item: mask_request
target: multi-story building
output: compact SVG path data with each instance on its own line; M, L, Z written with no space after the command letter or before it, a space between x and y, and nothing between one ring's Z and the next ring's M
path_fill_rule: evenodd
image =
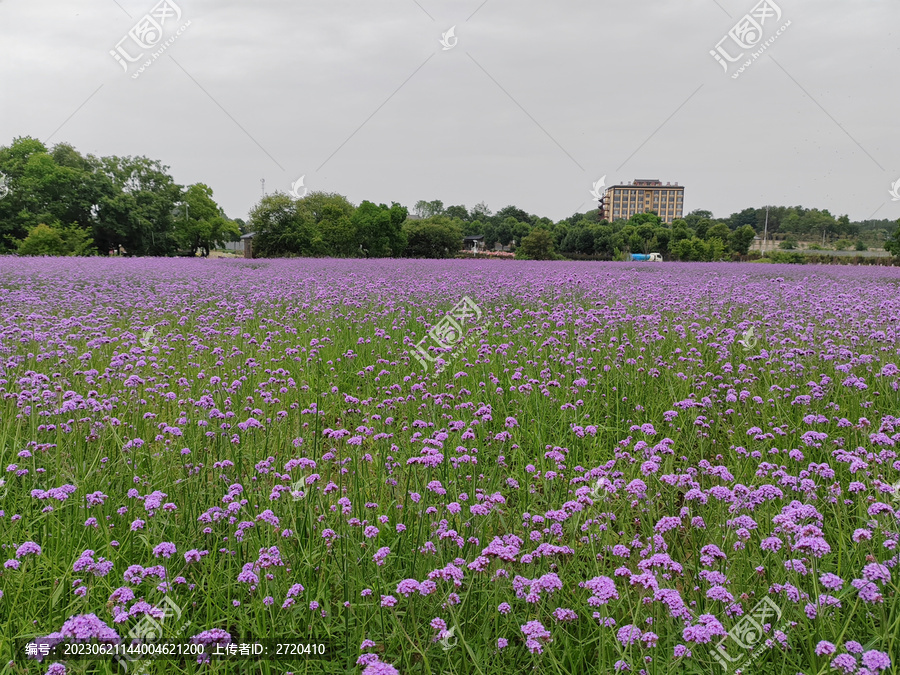
M601 218L611 222L619 219L628 220L632 215L653 211L666 223L671 224L675 219L683 217L683 206L684 186L679 186L677 182L673 184L668 183L664 184L658 180L642 180L636 179L630 183L610 186L606 190L600 205Z

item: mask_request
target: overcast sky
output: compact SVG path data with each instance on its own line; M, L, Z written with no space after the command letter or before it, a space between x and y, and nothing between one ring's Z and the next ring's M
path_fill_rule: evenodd
M145 0L0 0L0 146L23 134L98 155L144 155L163 161L180 184L207 183L230 217L245 217L261 196L261 177L267 192L287 191L303 175L303 189L339 192L353 201L399 202L411 208L418 199L471 206L483 200L495 211L509 204L555 220L593 208L591 185L605 175L605 184L652 177L685 185L685 212L705 207L721 218L750 205L804 205L859 219L900 217L900 203L888 194L900 173L900 0L777 0L765 6L753 0L486 0L256 0L175 0L176 8ZM162 41L140 28L135 34L151 48L143 49L128 32L153 13L163 30ZM731 58L744 55L726 70L709 52L718 46ZM136 69L168 40L172 43L135 79ZM142 58L126 70L109 52ZM755 15L761 37L742 18ZM770 41L742 73L737 68ZM737 25L736 37L751 47L743 49L728 33Z

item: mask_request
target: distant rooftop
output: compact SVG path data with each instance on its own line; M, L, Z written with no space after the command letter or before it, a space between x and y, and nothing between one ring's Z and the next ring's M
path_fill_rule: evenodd
M636 179L629 182L617 184L609 187L631 187L635 186L648 187L659 187L664 186L662 181L655 179ZM673 183L666 182L665 186L670 187L682 187L677 182Z

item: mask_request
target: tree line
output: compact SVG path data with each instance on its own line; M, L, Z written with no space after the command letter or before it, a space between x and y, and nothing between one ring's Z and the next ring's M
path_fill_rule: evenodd
M227 217L207 184L178 185L162 162L144 157L86 157L64 142L50 148L35 138L21 136L0 151L0 252L28 255L89 255L120 250L128 255L159 256L207 254L248 232L255 232L253 246L255 256L407 257L430 258L454 257L460 253L464 236L480 235L487 250L503 247L526 259L626 259L630 253L661 253L667 260L708 261L745 257L755 237L767 230L769 236L782 239L817 237L856 237L882 231L886 250L900 250L900 232L890 220L852 223L847 216L834 217L828 210L788 207L748 208L718 220L707 210L696 210L668 224L653 212L636 214L627 220L603 221L596 209L554 222L511 205L494 212L483 202L471 207L421 200L410 210L396 202L389 205L365 201L357 205L337 193L312 192L299 199L281 192L265 196L251 209L247 222Z
M239 238L241 234L239 222L229 219L214 199L212 189L201 183L185 186L176 184L166 165L146 157L84 156L69 144L60 143L50 148L32 137L18 137L8 146L0 147L0 179L4 184L4 195L0 202L0 252L28 255L86 255L119 251L129 255L147 256L194 255Z
M797 207L769 207L767 224L766 208L744 210L724 219L716 219L710 211L696 210L668 225L654 212L636 214L629 219L610 222L600 219L597 209L555 222L510 205L494 213L482 202L470 209L463 205L445 206L441 200L418 200L410 213L401 204L379 205L365 201L357 208L340 194L314 192L298 200L281 193L265 197L250 214L248 227L257 232L254 249L258 255L382 257L387 256L442 258L459 255L462 237L481 235L486 249L514 250L519 259L626 259L630 253L660 253L668 259L687 261L710 261L745 257L755 237L767 231L769 238L813 237L824 231L827 237L851 237L860 235L861 224L850 222L848 216L834 217L826 210ZM889 221L870 221L885 228L896 227Z

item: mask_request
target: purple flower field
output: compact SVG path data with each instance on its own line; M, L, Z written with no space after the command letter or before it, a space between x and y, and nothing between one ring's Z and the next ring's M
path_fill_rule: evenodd
M900 268L766 265L369 260L2 259L0 276L0 673L252 673L472 674L696 673L893 673L900 653ZM179 641L183 653L162 658L64 658L60 649L73 644L129 645L157 638ZM209 657L212 647L264 639L306 640L314 650L283 660ZM442 349L414 350L464 297L479 311Z

